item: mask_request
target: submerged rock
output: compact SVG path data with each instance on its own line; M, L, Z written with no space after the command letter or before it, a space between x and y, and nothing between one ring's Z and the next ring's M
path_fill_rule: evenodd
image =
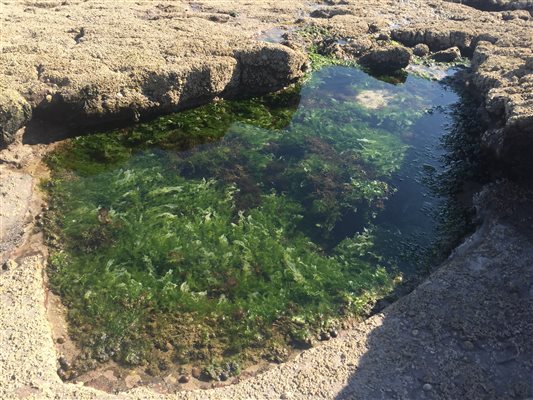
M391 47L387 47L375 49L364 55L360 58L360 62L363 66L368 68L373 72L385 74L392 73L407 67L411 58L411 52L406 48L402 46L395 46Z
M357 102L367 109L380 109L386 107L394 97L391 93L386 90L362 90L356 97Z

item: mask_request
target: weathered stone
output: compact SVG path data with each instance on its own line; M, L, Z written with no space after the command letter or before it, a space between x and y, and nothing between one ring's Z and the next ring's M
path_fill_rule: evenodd
M30 105L17 91L0 87L0 146L10 144L14 139L14 134L30 120L32 114Z
M461 57L461 53L458 47L451 47L451 48L444 50L436 52L437 53L432 54L431 58L438 62L442 62L447 63L455 61Z
M413 47L413 54L420 57L423 57L428 55L430 51L429 47L426 44L420 43Z
M388 73L392 73L406 67L409 63L411 56L411 52L406 48L402 46L392 46L390 47L385 47L372 50L360 58L360 63L374 72L387 74Z

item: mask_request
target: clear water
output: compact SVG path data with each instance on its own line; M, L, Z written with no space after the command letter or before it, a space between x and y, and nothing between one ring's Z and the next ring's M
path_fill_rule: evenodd
M69 308L71 332L85 352L75 367L84 371L92 358L101 361L111 358L131 366L146 362L156 370L166 363L199 364L215 380L220 372L236 375L240 367L264 358L277 361L285 359L291 346L308 345L316 335L335 328L341 318L362 312L368 303L391 290L398 275L413 273L437 239L436 213L446 200L436 195L429 182L444 171L442 139L453 120L450 109L460 98L444 84L411 76L402 84L392 84L376 79L355 68L333 66L315 72L301 88L265 98L205 106L120 131L89 136L68 141L48 158L54 178L48 187L52 206L48 231L49 241L56 249L50 258L50 280ZM162 350L170 342L173 351Z

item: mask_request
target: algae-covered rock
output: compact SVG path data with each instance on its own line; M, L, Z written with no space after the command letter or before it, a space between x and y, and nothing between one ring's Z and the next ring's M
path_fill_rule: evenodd
M18 129L24 126L31 117L31 108L28 102L16 91L8 89L0 89L0 146L6 145L10 143L14 140L14 135Z

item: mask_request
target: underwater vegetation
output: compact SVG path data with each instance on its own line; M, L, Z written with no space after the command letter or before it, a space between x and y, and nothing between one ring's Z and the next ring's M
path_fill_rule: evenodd
M381 233L376 221L398 189L393 178L403 171L419 136L432 129L427 144L444 133L434 125L447 117L437 108L457 100L437 83L415 78L400 86L373 79L358 69L333 66L314 73L301 87L253 100L214 103L121 130L76 138L65 142L47 158L53 177L46 185L51 210L47 218L47 239L53 249L49 264L50 284L67 305L71 333L83 350L76 367L81 371L111 358L126 365L144 365L153 375L165 370L170 363L200 365L209 379L238 374L241 368L260 359L279 362L286 360L292 347L308 347L317 336L334 329L343 317L361 315L372 301L390 291L400 274L376 242Z

